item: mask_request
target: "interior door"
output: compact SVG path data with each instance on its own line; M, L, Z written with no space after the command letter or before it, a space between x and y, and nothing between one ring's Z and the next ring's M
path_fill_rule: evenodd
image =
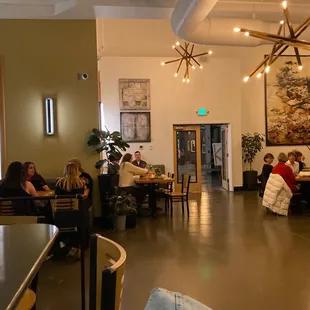
M225 190L229 191L229 187L228 168L228 155L229 157L228 148L228 125L223 125L221 129L221 137L222 149L222 171L221 169L222 175L222 186Z
M201 193L201 143L200 126L187 126L174 126L174 155L175 187L176 192L181 190L182 176L183 174L187 174L191 175L191 179L190 192Z

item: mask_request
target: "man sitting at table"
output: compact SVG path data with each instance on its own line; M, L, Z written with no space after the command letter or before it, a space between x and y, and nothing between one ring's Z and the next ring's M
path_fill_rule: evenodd
M136 151L135 154L135 160L131 163L135 166L142 168L146 168L147 163L145 161L141 160L141 155L140 151Z

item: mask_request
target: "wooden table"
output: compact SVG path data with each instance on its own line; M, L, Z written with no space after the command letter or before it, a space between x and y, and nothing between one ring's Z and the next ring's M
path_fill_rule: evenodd
M296 178L296 182L310 182L310 176L297 176Z
M168 178L150 178L144 177L135 180L136 184L145 185L149 186L148 187L149 201L149 208L151 211L153 216L157 215L156 214L157 202L157 198L155 190L156 190L156 184L166 184L173 183L174 181L174 179Z
M31 283L44 261L58 234L58 230L56 226L45 224L30 224L26 225L20 225L0 226L0 310L11 309L15 309L24 293Z
M53 196L55 195L55 191L54 190L50 190L48 191L37 191L37 195L40 197L44 197Z

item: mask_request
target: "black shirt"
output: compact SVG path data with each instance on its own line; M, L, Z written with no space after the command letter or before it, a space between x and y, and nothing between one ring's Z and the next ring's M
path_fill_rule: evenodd
M135 159L132 163L133 165L141 168L146 168L147 164L145 161L142 160L138 163Z
M55 194L56 195L76 195L80 194L83 195L84 193L84 187L80 188L72 189L71 191L67 191L67 190L63 188L58 185L56 185Z
M263 181L267 182L268 179L270 174L272 173L273 166L268 164L264 164L263 168L262 169L262 175L261 173L262 179L262 183Z
M31 182L37 191L43 190L43 186L47 185L46 181L44 179L41 175L37 174L36 174L30 178L29 181L30 182Z

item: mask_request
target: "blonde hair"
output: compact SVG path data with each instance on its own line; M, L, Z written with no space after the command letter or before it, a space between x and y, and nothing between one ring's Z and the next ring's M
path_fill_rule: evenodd
M75 158L70 158L72 159L69 159L68 163L70 163L75 164L80 171L80 172L84 172L84 170L81 165L81 161L79 159Z
M79 171L77 165L75 165L72 161L65 166L64 172L64 176L63 177L58 179L56 185L64 189L68 192L69 192L74 189L76 189L83 188L85 185L85 181L80 178L79 175Z

